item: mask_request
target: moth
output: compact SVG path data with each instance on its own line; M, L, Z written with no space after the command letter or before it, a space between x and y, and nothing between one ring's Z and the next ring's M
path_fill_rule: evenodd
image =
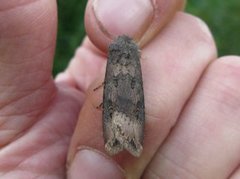
M144 128L145 116L144 94L141 68L140 61L140 50L136 43L128 36L123 35L118 37L109 45L108 54L108 59L107 63L104 83L103 102L103 133L105 144L105 149L110 155L114 155L125 149L134 156L139 157L143 149Z

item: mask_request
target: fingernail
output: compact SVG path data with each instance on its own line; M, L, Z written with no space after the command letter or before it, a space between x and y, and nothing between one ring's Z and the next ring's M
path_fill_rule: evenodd
M70 166L68 173L68 177L71 179L77 179L81 178L88 179L96 179L94 178L101 179L123 179L124 175L119 166L113 161L109 158L99 152L97 152L93 150L86 149L82 149L76 154L74 159L71 165Z
M102 31L104 31L113 36L125 34L130 36L133 37L141 35L147 28L150 23L153 16L153 8L152 1L150 0L95 0L93 4L93 7L95 15L99 23L100 22L101 23L101 27L105 29Z

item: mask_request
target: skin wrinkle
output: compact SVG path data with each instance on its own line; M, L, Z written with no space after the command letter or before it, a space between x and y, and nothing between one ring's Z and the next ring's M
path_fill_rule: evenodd
M5 37L3 38L18 36L22 34L26 34L34 35L34 32L40 32L39 28L40 30L42 27L44 32L45 28L48 23L46 25L46 21L49 21L49 23L52 23L49 19L50 16L54 22L54 15L46 13L46 12L50 12L48 8L49 7L44 7L42 6L37 7L38 3L37 2L41 3L42 2L36 1L36 5L32 5L33 7L30 6L29 8L24 6L22 9L16 9L12 12L6 12L2 17L0 12L0 18L4 23L1 24L0 35L1 33L0 37ZM37 16L34 16L34 18L27 18L31 15L35 15L31 9L39 10L38 9L39 7L42 9L39 14L41 15ZM32 27L28 29L26 25L18 29L17 27L21 24L26 24L26 20L28 20L28 26ZM16 13L15 15L20 18L18 18L12 19L11 13ZM10 33L12 32L12 28L17 28L15 32L16 33ZM4 22L5 19L8 19L8 21ZM8 23L12 21L15 23ZM49 36L49 34L46 34L46 36ZM38 36L34 36L38 38L40 37ZM52 34L52 31L49 33ZM50 39L52 38L48 38L48 40ZM47 19L48 17L48 20L44 20ZM25 17L25 18L22 17L26 16ZM44 39L39 39L42 40Z
M57 83L60 87L63 83L63 85L66 85L75 89L79 89L80 92L84 92L84 90L80 88L78 88L78 86L73 74L72 74L71 70L67 70L63 72L58 74L55 79L56 85ZM64 74L63 73L67 76L67 80L66 84L61 82L65 82L65 79L64 81L60 80L58 80L59 74L60 76Z
M32 89L30 85L29 88L27 84L31 84L32 82L33 81L28 82L26 79L24 82L19 83L19 81L21 81L23 75L23 78L26 76L21 74L24 73L21 71L20 70L18 75L11 75L10 77L6 78L7 80L2 82L0 84L0 88L4 89L4 87L7 87L11 89L10 87L18 87L20 83L22 85L28 89L18 89L18 91L25 92L29 91L30 92L38 89L44 85L41 84L37 87L32 87ZM36 71L32 70L29 72L27 77L36 77L41 78L42 76L45 77L46 75L47 79L43 78L45 79L41 80L43 84L51 81L47 81L52 78L49 71L45 69L39 69ZM2 93L7 90L1 90L0 89L1 93ZM14 71L16 70L14 69L10 69ZM16 72L18 70L17 68ZM8 79L10 81L7 81ZM4 82L6 83L4 84L3 82ZM15 82L15 84L12 83ZM9 91L9 90L6 91L10 92Z
M202 95L207 99L211 99L221 105L224 107L219 107L224 108L225 105L228 109L228 106L231 106L232 109L236 109L237 110L240 103L239 104L239 99L236 99L236 97L238 96L234 95L238 93L238 90L234 87L231 85L224 83L222 83L222 80L231 79L230 75L229 77L229 72L226 73L228 74L219 74L224 77L220 80L211 75L212 76L205 76L204 79L205 80L211 81L211 86L214 86L214 89L216 89L220 92L218 92L219 95L217 96L209 94L209 88L204 89ZM220 75L218 74L220 73L214 73L215 76ZM221 96L221 97L219 96L220 94ZM210 90L212 91L211 88ZM214 68L216 68L215 66ZM219 61L218 62L219 64Z
M151 3L153 7L153 17L151 25L147 28L145 32L139 41L139 43L138 43L141 48L148 44L152 38L162 30L166 26L169 21L165 21L160 28L156 27L158 26L157 24L159 19L162 19L162 16L160 15L164 14L160 11L168 9L165 7L167 7L171 6L167 3L161 3L161 7L159 7L159 3L157 3L157 0L151 0ZM177 6L176 8L180 11L185 7L185 0L184 1L181 6ZM173 13L167 18L172 19L175 14Z
M69 139L68 135L65 135L65 133L62 133L61 129L60 129L56 127L51 127L48 123L44 123L40 125L45 126L44 128L49 130L47 131L51 131L52 135L57 136L57 138L64 139L66 139L66 142L68 138ZM35 124L38 125L38 123ZM40 122L41 124L41 121Z
M58 142L63 143L64 143L64 145L69 142L68 137L65 136L65 140L62 140L62 136L60 135L56 135L54 136L58 136L54 138L54 140L52 139L51 141L55 141L56 142L52 143L49 141L46 142L48 143L51 145L45 145L46 141L45 143L42 144L42 148L39 147L34 149L38 149L34 151L36 152L28 153L27 153L28 158L27 158L20 162L22 163L26 160L38 154L42 151L46 150L52 146L55 146L53 145L60 143ZM24 140L24 137L28 137L29 135L27 134L21 137L23 138L20 140ZM4 149L2 150L9 150L7 149L12 147L9 146ZM19 153L16 155L21 155L23 152L23 151ZM30 147L35 147L32 145L30 145ZM0 149L0 155L2 151ZM40 138L39 136L40 136L39 134L38 137L36 138ZM60 139L58 140L56 140L56 138ZM6 163L4 166L6 167ZM18 164L17 164L18 166L20 165ZM14 145L13 143L12 145Z
M37 89L35 90L31 90L32 92L18 97L18 98L13 99L7 103L3 104L5 105L0 106L0 117L1 115L1 110L2 110L10 105L14 105L13 104L18 102L30 96L34 95L34 93L37 93L45 87L45 85L46 85L50 84L48 83L51 82L52 78L50 76L50 78L43 82L44 83L39 86L35 88ZM54 98L55 95L56 97L56 91L54 94L54 91L52 95L51 95L52 97L48 99L50 99ZM21 113L17 114L16 112L14 115L21 115ZM38 109L41 106L37 106ZM24 114L26 114L26 111L24 111ZM43 105L46 106L46 104Z
M48 149L54 146L58 146L58 142L60 141L57 141L47 147L43 148L43 149L36 152L32 155L25 159L19 164L21 165L18 165L18 168L21 168L22 170L26 169L24 170L29 170L29 166L20 166L22 165L26 165L23 163L28 161L27 160L32 158L40 154L46 150L50 150ZM53 170L46 172L49 173L51 172L56 173L52 171L56 171L56 168L51 169ZM47 170L43 169L43 171L39 171L39 173L44 171L44 172ZM60 136L59 139L60 140L62 140ZM31 171L33 171L32 169L35 167L31 168ZM69 141L68 139L65 141ZM62 143L62 142L63 141L59 142ZM61 168L60 166L59 168Z
M59 138L64 138L64 137L69 136L72 134L70 133L66 133L68 134L64 133L61 135L60 134L62 132L60 128L56 128L54 134L59 134L59 136L62 136ZM48 123L44 123L40 125L44 125L48 128L51 127L46 124ZM46 111L43 115L43 116L47 114L48 111ZM41 123L41 121L38 121L38 123ZM68 125L72 125L74 124L70 124ZM51 130L49 131L52 131L52 127Z
M1 130L4 129L3 127L5 123L6 123L10 120L12 120L7 118L8 117L13 117L11 118L16 119L16 117L18 117L22 115L23 116L29 117L33 117L36 118L37 116L36 117L36 112L34 112L39 110L37 109L35 110L33 110L27 113L22 114L18 114L6 116L0 116L0 118L6 117L6 119L4 120L0 120L1 121L0 126ZM38 111L37 115L39 113ZM4 128L7 129L9 128Z
M4 142L7 141L12 141L11 138L11 136L15 136L16 132L17 131L13 129L11 130L7 130L1 129L0 136L0 138L2 138L5 137L5 139L6 140L2 139L4 140L0 143L0 150L5 147L8 143ZM19 136L21 135L20 133ZM2 136L3 133L3 137ZM6 137L4 136L8 136Z
M3 35L3 37L0 32L0 37L1 41L0 42L3 40L8 40L6 41L13 40L16 38L25 37L30 36L29 32L23 32L25 33L21 33L14 36L7 36ZM1 27L1 23L0 25Z
M167 121L164 119L168 119L167 122L171 123L170 127L171 126L176 123L175 122L174 119L175 119L174 116L175 116L180 112L176 111L170 110L171 109L165 100L165 103L164 100L160 100L162 101L158 104L161 104L161 107L157 109L160 109L154 113L153 112L149 112L149 108L146 108L146 110L145 115L147 120L153 122L154 124L157 120L158 123L162 123L163 121ZM163 120L158 120L161 119ZM165 99L167 99L166 97ZM150 104L149 106L151 106ZM173 120L170 120L171 119Z
M20 66L24 64L33 63L35 63L35 61L31 60L25 60L27 61L23 60L25 61L20 61L16 63L8 63L4 61L0 61L0 64L3 65L7 66L8 64L11 68L11 66L16 66L14 65L18 66L19 65ZM47 72L50 73L49 70L47 70L39 69L39 71ZM23 59L27 59L29 58L25 58Z
M37 106L41 108L37 109L36 108L37 114L35 111L33 116L33 113L28 120L33 122L29 122L27 126L23 126L20 130L15 132L17 133L7 142L2 145L0 145L0 152L6 145L6 148L9 143L12 143L17 140L24 136L25 133L26 135L26 131L27 131L33 127L36 123L40 117L46 115L47 111L49 110L48 106L55 101L56 92L54 92L48 103L43 105L43 108L40 107L42 106ZM3 125L9 121L7 120L5 120L5 122L0 124L0 128L2 128L2 124ZM28 113L24 112L24 116L25 115ZM21 114L13 114L16 115L23 115ZM42 109L42 111L39 111L39 109ZM32 111L29 111L29 113L32 113ZM36 91L35 91L33 92L38 92ZM1 114L0 116L1 118Z
M148 169L144 177L142 178L145 179L150 179L148 178L153 179L161 179L161 177L155 172L153 171L155 170Z
M72 82L73 80L73 85L72 86L77 89L81 92L83 92L85 95L87 91L84 87L78 85L77 81L75 77L76 77L72 71L70 70L67 71L67 72L69 76L69 77L73 79ZM86 82L82 82L81 84L86 84Z
M16 8L23 6L25 6L30 5L39 1L41 0L27 0L22 3L20 3L16 5L16 3L11 3L15 5L5 8L1 8L1 5L0 8L0 13L15 9ZM17 0L15 1L18 2Z
M5 59L3 58L2 57L0 63L4 64L19 65L24 64L30 62L32 62L37 63L34 61L37 61L33 58L36 58L41 55L45 53L49 50L49 52L52 52L55 46L55 42L51 42L53 43L49 43L46 47L39 48L39 51L34 53L31 55L23 57L20 58L23 60L17 61L13 61L13 62L8 60L6 61L2 61ZM50 73L51 73L50 69L52 69L52 67L51 65L48 71ZM42 61L42 59L39 59L39 61ZM25 60L27 59L32 59L30 60Z
M18 120L16 119L17 117L20 118L22 116L26 118L30 118L28 119L31 120L33 114L35 119L36 118L36 114L34 110L34 112L30 112L23 115L19 115L19 114L13 116L9 115L11 116L6 116L6 117L0 116L2 119L4 119L4 120L1 120L0 129L3 130L10 130L11 127L14 128L11 130L15 129L15 126L11 126L12 123L11 122L10 126L8 126L8 122L14 120ZM26 120L25 118L24 121ZM1 130L0 133L2 132ZM37 109L36 111L38 111ZM4 118L5 117L5 119Z
M19 127L18 131L15 131L15 135L10 138L12 140L9 142L13 142L18 139L27 131L32 127L33 127L37 120L43 115L44 115L44 113L42 114L40 114L36 115L36 113L34 118L30 117L26 117L26 119L24 119L25 124L27 120L28 122L29 120L28 125L26 125L24 124L23 126ZM9 119L5 121L5 123L1 124L3 125L5 124L7 126L10 119ZM5 146L6 146L7 143L10 143L8 142L3 144L2 143L3 147L2 145L0 149ZM2 126L1 126L1 130L2 130ZM45 113L47 112L47 109L46 111ZM4 128L7 129L7 127ZM8 128L10 128L9 126Z
M240 167L240 161L239 164L237 165L237 167L235 167L235 169L229 174L229 176L227 177L228 179L238 179L238 178L235 178L234 176L237 175L237 176L239 175L239 167ZM233 177L234 177L234 178Z
M48 15L48 7L42 8L42 11L39 12L42 12L38 14L38 16L31 21L31 26L33 26L33 27L38 25L40 21L41 22L44 22L45 19L50 17ZM33 33L34 35L34 31L32 31ZM31 32L30 30L29 32Z
M183 172L184 173L185 173L183 176L189 176L189 178L194 179L200 179L200 178L194 175L194 173L186 168L182 167L181 165L174 161L174 159L170 159L172 158L166 156L165 154L164 156L164 153L159 154L162 155L158 158L163 158L164 159L175 166L177 166L173 168L178 168L181 172L181 176L177 176L180 177L181 177ZM162 159L158 159L160 160ZM179 171L178 172L179 174ZM188 175L185 175L186 174Z
M29 159L30 159L44 151L47 150L53 146L58 144L59 140L57 140L53 143L52 143L46 147L46 146L45 144L43 148L37 148L40 149L33 153L27 153L30 155L25 156L25 158L21 161L18 163L17 163L13 166L8 166L9 168L9 170L5 169L6 174L1 175L0 173L1 178L2 177L5 177L3 176L12 172L10 171L15 171L16 169L20 169L24 171L30 171L30 169L32 173L33 169L33 168L26 167L20 166L25 162ZM33 172L41 174L42 171L37 172L35 171ZM51 170L55 171L55 168L54 168ZM1 166L1 172L3 168ZM58 139L62 140L61 138ZM59 142L62 143L62 142L63 141ZM54 173L56 172L52 172ZM44 171L45 173L45 170Z
M99 28L106 37L110 40L114 39L114 37L117 36L111 33L105 28L103 24L99 19L99 18L96 13L97 11L96 12L97 2L98 4L97 0L93 0L92 13L93 11L94 18ZM150 0L150 2L152 6L152 10L153 10L151 14L151 20L149 20L145 22L144 23L141 27L141 31L139 31L135 32L133 37L131 38L135 39L136 42L140 42L138 41L140 40L142 35L147 31L149 26L152 22L154 18L154 15L155 9L153 5L155 4L151 1L153 0Z
M88 42L84 42L81 47L76 50L75 57L76 59L79 55L80 56L84 53L91 53L93 57L94 56L98 56L99 58L100 59L106 61L107 55L102 53L103 52L97 49L95 48L97 47L93 47L88 44L86 43Z
M111 162L119 169L124 176L126 175L125 171L116 161L112 159L112 157L104 153L100 152L100 151L95 149L88 146L85 146L83 145L77 148L77 150L78 152L82 150L87 150L97 153ZM68 168L70 167L69 164L69 162L66 167Z
M86 46L90 44L86 44L86 40L85 40L82 45L81 47L76 50L74 59L73 58L72 61L73 63L73 60L79 60L81 59L81 54L86 53L86 54L91 52L92 56L101 56L99 57L101 60L105 60L104 62L105 64L107 56L105 55L100 51L95 48L97 47L91 46L92 47ZM88 87L89 89L90 82L84 82L88 80L87 79L86 77L81 79L81 81L83 82L79 83L83 85L81 86L80 87L77 79L78 76L74 75L74 74L73 70L70 70L70 68L66 68L68 69L64 72L62 72L63 75L67 72L70 78L72 78L74 83L73 83L75 88L79 90L79 91L84 93L85 95L87 92ZM70 62L69 66L71 66L73 64ZM82 74L83 77L86 74ZM87 73L86 76L88 75ZM91 60L90 58L89 60ZM92 63L91 61L90 63ZM61 76L61 73L60 74Z
M144 28L141 29L145 29L144 30L136 32L134 36L134 39L136 39L137 43L139 46L140 48L141 46L141 42L140 44L141 39L145 36L144 35L148 30L150 23L151 25L153 21L155 16L155 10L156 10L154 5L153 0L150 0L150 2L152 6L152 11L153 9L152 13L151 17L152 17L150 21L150 19L146 22L144 24Z
M37 120L38 119L39 119L42 114L38 116L35 116L36 121L34 121L32 119L32 122L30 122L29 121L28 126L23 126L26 128L24 129L19 129L18 133L17 131L16 133L13 137L9 139L10 140L2 145L0 145L0 151L6 147L7 147L12 143L13 143L18 140L25 135L28 130L32 128L35 124L35 123ZM31 118L30 120L31 121Z
M211 99L217 103L219 103L219 107L225 109L223 108L228 108L229 106L233 109L238 109L239 103L239 99L234 98L237 96L232 92L228 92L232 90L232 89L228 87L223 87L227 89L217 89L222 91L221 92L223 95L228 97L228 99L228 100L225 100L224 97L220 98L218 96L214 96L208 93L208 92L206 89L202 95L204 97L208 99ZM238 90L236 90L236 93L238 93ZM223 84L220 85L224 85L222 87L225 85ZM230 101L229 98L231 99ZM223 110L222 112L224 112Z
M96 8L96 5L97 1L95 0L93 2L92 11L96 22L104 35L107 35L105 36L111 40L112 38L113 40L113 35L108 32L105 28L102 23L97 16L95 8Z
M99 49L90 41L88 37L85 37L85 38L81 47L77 49L79 49L84 48L89 50L90 51L94 53L91 53L97 55L95 56L103 57L100 59L106 60L106 59L108 55Z
M51 42L53 43L49 43L46 47L41 48L39 52L30 56L29 56L26 58L26 56L24 60L25 62L29 62L25 60L26 59L31 59L31 58L34 59L34 58L39 56L49 50L50 52L54 50L55 44L55 42ZM52 67L51 67L48 72L51 73L50 69L52 69Z

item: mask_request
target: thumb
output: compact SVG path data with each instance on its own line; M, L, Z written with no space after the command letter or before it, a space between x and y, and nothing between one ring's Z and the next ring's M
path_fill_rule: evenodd
M108 157L101 153L92 149L87 148L83 149L83 148L77 152L69 169L68 173L68 177L69 179L88 178L109 179L113 179L112 178L116 179L120 179L124 178L124 174L122 169L112 160Z
M27 130L38 118L41 113L45 112L50 103L55 93L55 88L51 73L55 45L57 14L56 1L45 0L25 1L12 0L10 1L0 1L0 77L0 113L1 117L0 122L1 126L0 131L0 146L6 145L20 135L22 136L22 132Z
M85 17L85 23L86 31L90 40L101 50L106 51L109 44L116 36L124 34L129 36L133 38L137 43L138 41L140 48L146 44L172 19L176 12L184 8L185 0L130 0L132 1L126 0L117 1L111 0L90 0L87 5Z

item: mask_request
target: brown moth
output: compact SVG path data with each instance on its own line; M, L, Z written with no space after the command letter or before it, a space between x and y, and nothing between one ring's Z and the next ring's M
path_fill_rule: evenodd
M105 143L105 149L109 154L114 155L125 149L134 156L139 157L143 149L143 145L145 113L144 97L142 75L140 61L140 51L136 43L130 37L122 35L118 37L109 47L107 64L104 84L103 105L103 132Z

